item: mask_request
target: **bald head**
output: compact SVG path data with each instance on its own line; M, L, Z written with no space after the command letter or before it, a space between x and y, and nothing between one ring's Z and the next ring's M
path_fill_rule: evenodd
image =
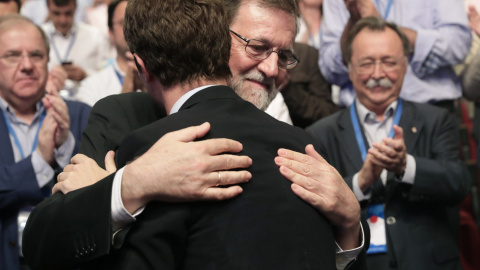
M49 42L47 37L42 29L27 18L18 14L8 14L10 15L0 16L0 35L2 34L1 33L14 27L30 26L34 26L39 32L41 36L47 52L49 52L50 47L49 46Z

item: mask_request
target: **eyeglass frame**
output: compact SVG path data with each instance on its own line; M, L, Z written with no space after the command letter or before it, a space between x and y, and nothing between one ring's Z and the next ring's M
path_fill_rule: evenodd
M245 48L245 52L251 57L255 59L262 60L264 60L268 58L271 54L273 52L277 53L280 57L280 53L284 53L281 51L274 51L272 47L268 44L265 42L254 39L248 39L244 37L230 29L230 32L241 39L242 40L246 42ZM251 40L264 44L270 48L266 51L264 59L263 57L255 56L248 52L247 48L248 48L249 44ZM294 62L290 64L287 63L284 67L279 64L281 62L277 61L278 68L279 67L288 70L294 69L299 62L300 64L300 60L293 52L289 52L293 58Z
M47 59L48 59L48 55L47 54L40 51L38 51L28 52L26 56L23 52L18 55L12 55L18 51L9 51L0 57L0 59L4 60L7 64L13 66L17 66L23 61L25 57L28 57L29 61L30 61L34 64L40 64ZM10 59L8 59L12 57L20 57L17 61L13 61ZM42 58L40 59L35 59L31 57L35 57L38 56ZM35 55L35 54L39 54L40 55Z
M401 63L402 63L401 59L404 59L404 64L408 64L408 59L405 55L400 57L395 57L397 58L391 57L397 60L401 60L397 62L396 61L396 65L392 67L392 69L389 68L385 69L384 62L386 59L381 59L373 60L368 64L373 64L373 66L372 71L363 73L358 71L358 67L365 63L359 63L355 64L349 63L348 67L349 69L353 67L354 71L359 75L370 75L374 73L376 68L377 64L379 64L382 70L387 73L389 72L393 72L397 70L401 67Z

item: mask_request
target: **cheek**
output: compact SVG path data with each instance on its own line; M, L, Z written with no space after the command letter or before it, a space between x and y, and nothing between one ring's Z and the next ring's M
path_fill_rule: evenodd
M282 68L278 68L278 75L275 81L276 87L278 87L283 84L286 79L287 71L287 70Z
M247 73L248 71L254 67L255 67L258 62L248 56L244 50L244 49L243 45L241 48L236 46L232 46L230 54L229 65L230 68L233 75L234 76L235 76Z

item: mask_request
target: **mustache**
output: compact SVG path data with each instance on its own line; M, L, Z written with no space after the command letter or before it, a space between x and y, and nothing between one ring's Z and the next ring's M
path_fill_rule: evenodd
M378 86L386 88L390 88L393 86L393 82L387 78L382 78L378 80L371 78L370 78L365 85L366 87L370 89Z
M275 85L275 82L274 78L268 78L263 74L261 72L257 71L254 70L245 75L244 78L247 79L257 81L263 84L267 85L271 87Z

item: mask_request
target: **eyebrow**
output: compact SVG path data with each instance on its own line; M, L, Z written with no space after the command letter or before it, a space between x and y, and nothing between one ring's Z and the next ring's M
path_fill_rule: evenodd
M260 41L265 43L271 47L274 48L274 46L272 46L271 42L265 38L263 37L259 37L261 38L252 38L248 40L255 40ZM293 48L279 48L278 51L286 52L290 52L290 53L294 54L294 52Z

